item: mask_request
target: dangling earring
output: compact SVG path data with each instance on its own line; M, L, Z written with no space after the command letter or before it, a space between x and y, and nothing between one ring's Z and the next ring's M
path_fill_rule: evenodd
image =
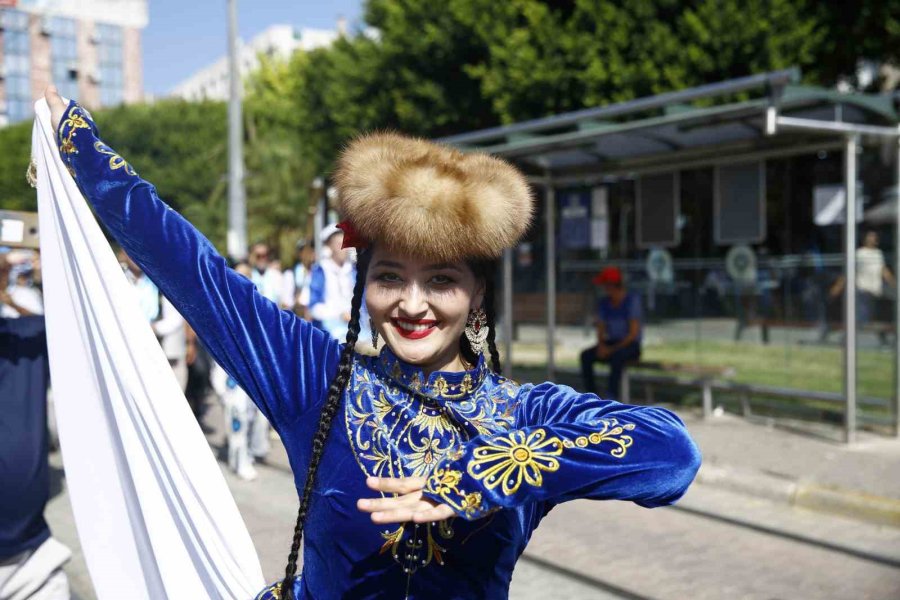
M486 312L480 307L477 309L471 310L468 316L465 330L465 334L470 344L472 351L477 355L482 354L485 342L488 336L488 330Z
M373 348L377 350L378 346L378 332L375 326L374 321L370 318L371 337L372 339Z

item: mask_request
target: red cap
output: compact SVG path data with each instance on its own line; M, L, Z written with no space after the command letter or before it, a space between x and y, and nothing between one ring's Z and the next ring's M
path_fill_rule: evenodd
M598 274L594 276L593 281L594 284L601 285L609 284L614 285L622 283L622 274L620 269L616 267L604 267Z

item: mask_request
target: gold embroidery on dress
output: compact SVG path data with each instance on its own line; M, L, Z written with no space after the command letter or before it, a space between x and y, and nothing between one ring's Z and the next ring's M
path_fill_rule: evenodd
M393 531L387 530L381 534L385 541L378 554L383 554L389 551L396 562L404 566L404 572L411 574L434 561L443 567L444 563L443 555L447 550L437 542L433 530L437 527L438 534L441 538L449 540L455 535L449 521L441 521L436 524L415 524L405 523ZM424 529L424 539L419 539L419 529Z
M611 419L600 419L598 423L602 424L602 429L597 432L593 432L586 436L579 436L574 441L568 440L563 440L563 445L567 448L577 447L582 448L587 447L589 444L596 445L606 442L610 442L618 446L609 453L616 458L621 458L625 456L629 447L633 444L633 438L629 435L625 435L624 432L634 430L635 425L630 423L620 425L616 418Z
M77 129L86 128L90 127L83 115L79 111L78 105L72 105L60 127L64 130L67 126L69 130L65 137L60 140L60 152L66 154L76 154L77 150L73 141L76 135Z
M383 354L375 359L356 357L350 384L345 394L345 426L355 460L365 475L384 477L428 476L443 458L454 460L464 455L460 447L474 435L494 434L511 429L513 422L513 401L519 386L498 376L490 388L479 387L488 369L482 368L479 374L465 374L458 385L439 374L429 386L420 371L402 368L396 358ZM453 530L448 520L434 524L409 525L381 532L381 553L390 553L407 574L430 563L443 564L447 549L442 541L453 538ZM480 492L461 493L451 506L469 516L482 512ZM440 401L458 390L467 390L460 403L444 404ZM409 393L417 386L422 390L418 395Z
M435 438L429 439L422 436L420 445L418 445L410 438L409 445L414 451L406 455L406 466L412 471L411 475L415 477L425 476L430 472L441 457L443 457L448 449L447 447L441 447L441 438ZM450 442L451 446L454 442Z
M513 495L518 491L523 479L530 485L539 487L543 484L542 471L554 472L559 469L559 461L555 458L563 452L563 443L556 437L547 438L545 429L536 429L527 435L521 431L514 431L507 437L496 437L490 443L475 449L466 471L477 480L483 480L486 488L492 491L499 485L505 495Z
M135 170L117 153L100 141L95 141L94 146L95 150L102 154L110 156L109 163L110 170L117 170L124 167L126 172L130 175L136 175Z

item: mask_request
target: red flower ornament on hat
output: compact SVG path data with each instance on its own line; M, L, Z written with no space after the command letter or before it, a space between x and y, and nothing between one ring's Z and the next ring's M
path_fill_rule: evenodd
M345 220L338 223L336 227L342 231L344 235L342 243L342 249L351 248L361 249L369 246L368 242L362 237L349 220Z

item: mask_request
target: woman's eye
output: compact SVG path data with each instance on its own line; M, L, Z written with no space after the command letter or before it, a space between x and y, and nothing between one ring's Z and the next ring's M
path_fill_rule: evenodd
M431 279L431 283L437 285L448 285L454 283L453 279L445 275L436 275Z
M396 273L387 272L379 275L375 278L379 281L390 283L394 283L402 281L400 277Z

